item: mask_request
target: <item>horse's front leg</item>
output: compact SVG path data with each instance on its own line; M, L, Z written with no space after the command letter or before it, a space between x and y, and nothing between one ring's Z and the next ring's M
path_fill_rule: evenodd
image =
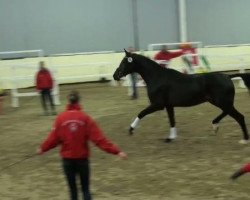
M212 126L215 133L217 133L219 129L219 122L229 113L224 111L212 121Z
M152 104L150 105L146 108L140 112L136 118L130 126L129 133L131 136L133 133L133 131L139 123L140 120L147 115L152 113L156 111L164 109L164 106L157 104Z
M176 138L177 137L177 133L175 125L175 118L174 111L174 107L169 106L167 107L166 108L166 112L167 110L170 126L170 132L169 136L165 139L165 142L170 142Z

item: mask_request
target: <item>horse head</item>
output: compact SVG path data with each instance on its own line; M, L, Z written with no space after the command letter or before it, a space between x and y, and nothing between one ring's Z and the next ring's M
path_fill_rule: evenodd
M113 75L114 80L115 80L119 81L120 79L121 78L135 71L135 63L133 53L131 53L127 51L124 48L125 53L125 57L122 60L119 66L116 70Z

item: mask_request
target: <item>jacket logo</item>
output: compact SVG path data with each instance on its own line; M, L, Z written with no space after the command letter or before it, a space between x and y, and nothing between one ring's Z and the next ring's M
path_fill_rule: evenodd
M73 133L74 132L75 132L81 127L85 125L85 122L80 120L68 120L64 122L61 124L62 127L65 126L69 129L69 131Z
M76 132L78 128L78 127L77 123L73 123L75 122L69 124L69 128L71 132Z

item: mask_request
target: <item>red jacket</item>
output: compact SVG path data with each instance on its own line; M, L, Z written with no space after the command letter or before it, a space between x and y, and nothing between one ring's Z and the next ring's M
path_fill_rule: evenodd
M60 144L61 145L61 149L60 153L63 158L76 159L89 158L89 153L88 140L92 141L96 146L109 153L114 154L118 154L120 151L118 147L113 144L105 137L100 129L93 119L89 116L83 112L78 104L68 104L66 111L62 112L56 119L52 130L45 141L40 146L42 151L45 152L55 147Z
M245 165L241 168L241 171L245 173L250 172L250 163L249 163Z
M157 53L154 57L154 60L165 61L169 61L173 58L179 57L180 56L184 54L185 53L181 50L174 52L167 51L165 52L166 51L161 51ZM164 63L163 65L162 63L161 66L165 67Z
M164 60L169 61L173 58L178 57L182 55L183 55L183 50L179 50L181 51L172 52L168 51L165 52L161 51L156 54L154 58L156 60Z
M48 89L52 89L53 87L53 82L52 77L49 71L47 70L39 70L39 71L36 76L36 88L39 90Z

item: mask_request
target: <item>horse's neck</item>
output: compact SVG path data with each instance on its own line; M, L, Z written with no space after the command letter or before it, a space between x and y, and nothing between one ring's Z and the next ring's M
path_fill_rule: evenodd
M136 72L140 74L144 81L146 82L147 86L150 86L156 82L159 77L163 72L163 71L167 69L165 69L160 66L156 63L150 60L148 60L150 61L144 60L137 63L137 67Z

